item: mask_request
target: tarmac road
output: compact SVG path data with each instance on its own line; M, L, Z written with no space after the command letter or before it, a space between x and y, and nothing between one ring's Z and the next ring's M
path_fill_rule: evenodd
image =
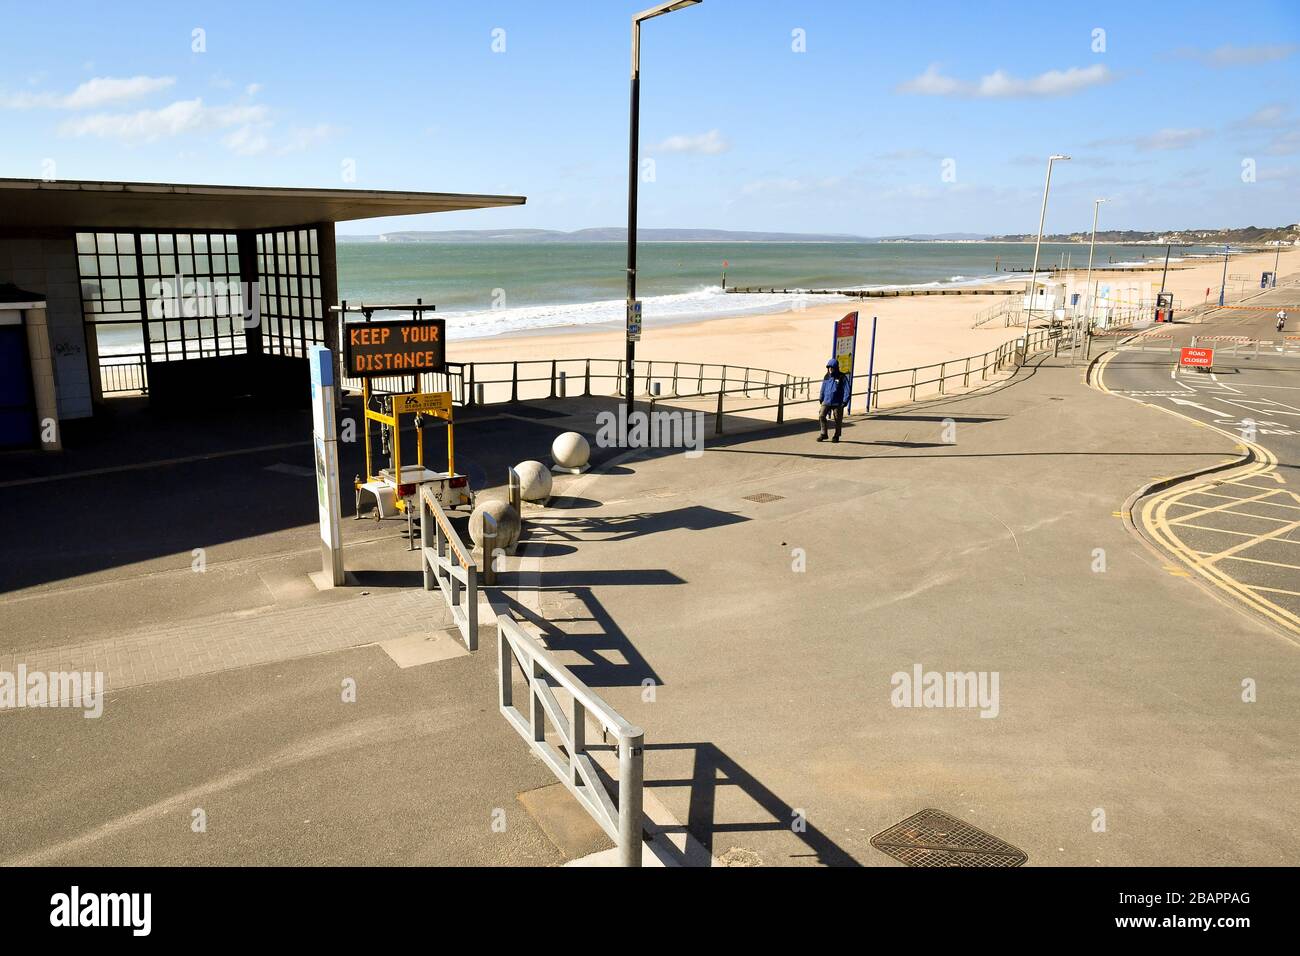
M1243 468L1207 475L1204 479L1158 489L1134 510L1135 521L1149 539L1176 557L1216 593L1240 604L1300 642L1300 352L1298 288L1281 288L1264 293L1249 302L1254 308L1217 310L1206 324L1154 328L1099 361L1094 380L1101 389L1190 419L1235 437L1252 451L1252 462ZM1179 370L1177 349L1189 344L1195 335L1198 346L1215 348L1212 371ZM1289 340L1276 332L1274 314L1284 304L1292 317Z

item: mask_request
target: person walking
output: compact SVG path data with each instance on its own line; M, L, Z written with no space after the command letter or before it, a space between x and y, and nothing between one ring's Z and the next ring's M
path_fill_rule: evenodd
M834 435L830 441L838 442L841 436L844 412L849 400L849 378L841 371L837 359L830 359L827 363L827 371L822 383L820 395L819 432L818 442L826 441L828 436L828 424L833 417Z

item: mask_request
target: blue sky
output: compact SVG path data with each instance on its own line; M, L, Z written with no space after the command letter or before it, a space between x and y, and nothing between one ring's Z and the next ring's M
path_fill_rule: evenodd
M1293 0L1241 4L1157 2L1042 6L1010 3L883 3L824 0L709 0L644 25L641 155L654 163L654 177L641 186L641 225L884 234L920 232L1026 232L1035 230L1046 158L1053 151L1074 156L1054 171L1049 231L1086 230L1094 197L1104 196L1102 227L1152 229L1300 222L1300 5ZM629 20L648 1L348 3L0 3L0 115L2 176L518 193L528 196L527 207L342 224L339 232L372 233L392 228L599 227L625 221Z

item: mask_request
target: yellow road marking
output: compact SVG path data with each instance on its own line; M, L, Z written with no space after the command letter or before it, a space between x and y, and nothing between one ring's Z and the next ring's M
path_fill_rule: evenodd
M1272 593L1278 593L1296 596L1300 596L1300 591L1289 590L1285 589L1254 585L1246 585L1254 591L1264 591Z
M1244 479L1260 476L1282 483L1281 477L1276 474L1277 459L1267 448L1253 443L1240 442L1238 436L1163 406L1155 406L1164 412L1207 427L1253 452L1255 461L1243 467L1227 481L1267 493L1256 497L1234 500L1222 506L1198 509L1177 522L1180 527L1230 534L1251 539L1208 558L1192 549L1178 537L1168 517L1168 509L1183 498L1223 484L1222 478L1213 483L1201 482L1190 488L1171 488L1152 496L1142 505L1139 517L1145 530L1151 539L1205 581L1280 627L1290 635L1300 635L1300 617L1268 599L1224 572L1215 562L1232 558L1238 553L1266 540L1284 540L1277 537L1300 523L1283 526L1263 536L1187 524L1187 520L1200 515L1223 511L1235 504L1270 497L1278 492L1278 488L1265 488L1249 485ZM1106 394L1115 394L1104 382L1105 370L1117 353L1112 352L1098 361L1095 385ZM1288 637L1296 644L1296 637Z
M1186 515L1179 519L1180 523L1212 513L1225 511L1233 505L1224 504L1203 508ZM1234 499L1234 504L1242 504L1260 500L1281 493L1277 490L1271 490L1262 494L1245 498ZM1183 505L1187 507L1196 507L1188 505Z
M1287 533L1300 527L1300 519L1276 529L1256 536L1254 541L1245 543L1214 555L1205 560L1207 564L1216 562L1231 555L1265 541L1272 540L1283 534Z
M1227 495L1221 495L1210 492L1197 492L1199 495L1235 501L1239 502L1245 499ZM1265 501L1260 503L1273 507L1277 507L1300 510L1300 505L1296 505L1284 504L1276 502L1269 502Z
M1229 509L1216 512L1219 514L1231 515L1245 517L1257 518L1261 520L1276 522L1285 522L1290 519L1271 516L1265 516L1242 512L1234 511ZM1176 500L1171 506L1176 507L1197 507L1194 505L1190 505ZM1170 523L1176 525L1183 524L1186 522L1181 519L1173 519Z

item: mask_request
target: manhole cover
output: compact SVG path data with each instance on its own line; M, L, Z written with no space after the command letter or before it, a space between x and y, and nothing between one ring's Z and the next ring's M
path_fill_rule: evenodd
M774 494L765 492L762 492L751 495L744 496L744 499L758 503L767 503L779 500L783 500L784 496Z
M870 844L887 855L909 866L920 867L1017 867L1027 862L1027 855L1019 849L975 827L936 809L926 809L872 837Z

